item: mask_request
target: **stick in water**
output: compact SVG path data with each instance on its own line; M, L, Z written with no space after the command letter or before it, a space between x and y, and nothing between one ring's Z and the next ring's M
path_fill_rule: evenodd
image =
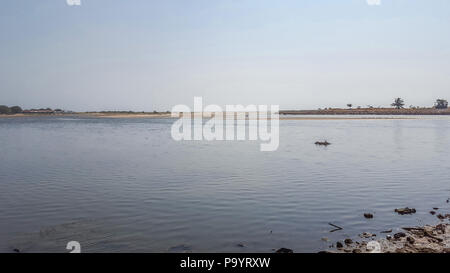
M330 225L336 228L336 229L330 231L330 232L334 232L340 230L344 229L343 228L331 223L327 223Z

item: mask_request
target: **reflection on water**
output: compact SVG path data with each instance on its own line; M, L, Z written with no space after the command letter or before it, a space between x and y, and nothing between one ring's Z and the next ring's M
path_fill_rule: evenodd
M327 237L331 240L353 237L362 232L372 232L436 221L428 212L431 207L440 207L443 212L450 210L450 205L445 202L450 196L450 184L448 175L450 119L445 117L391 120L280 120L280 148L275 152L259 152L259 142L244 141L234 142L174 142L170 136L171 119L107 119L85 118L73 119L49 117L0 119L0 252L11 252L16 248L25 252L68 252L65 245L70 241L80 241L83 252L272 252L275 248L286 247L299 251L319 251L331 244L320 239ZM400 217L392 212L395 207L415 207L419 213ZM326 139L333 144L327 147L317 147L313 142ZM329 221L344 229L330 234ZM366 212L374 213L374 219L365 219L362 215Z

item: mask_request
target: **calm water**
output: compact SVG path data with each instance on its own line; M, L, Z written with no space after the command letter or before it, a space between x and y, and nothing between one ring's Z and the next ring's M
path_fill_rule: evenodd
M437 222L428 212L434 206L448 213L450 205L445 202L450 196L449 164L450 160L450 118L426 117L412 120L280 120L280 146L277 152L259 152L259 142L174 142L170 135L171 119L23 118L0 118L0 252L11 252L14 247L26 251L49 251L66 252L66 243L73 240L80 241L83 252L270 252L282 246L299 252L320 251L332 244L320 239L327 236L332 241L356 236L363 232L374 232L403 226ZM405 206L416 207L418 214L398 217L392 209ZM313 142L326 139L334 144L328 147L316 147ZM329 221L343 227L342 231L330 233ZM375 219L367 220L361 215L365 212L375 213Z

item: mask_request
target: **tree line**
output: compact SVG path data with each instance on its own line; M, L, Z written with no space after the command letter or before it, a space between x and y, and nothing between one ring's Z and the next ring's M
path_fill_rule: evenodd
M434 105L434 108L437 109L447 109L448 107L448 101L444 99L437 99ZM401 98L395 98L393 103L390 105L398 109L403 109L405 105L405 103L403 99ZM352 108L353 106L354 105L349 103L347 106L348 108ZM368 106L369 108L373 108L372 106ZM411 108L414 108L412 105ZM359 106L358 108L360 108Z
M15 106L9 107L5 105L0 105L0 114L16 114L20 113L37 112L41 111L42 112L63 112L63 110L59 109L44 108L36 109L23 110L20 106Z
M4 105L0 105L0 114L13 114L22 113L23 111L21 107L19 106L15 106L9 107Z
M437 99L434 105L434 108L439 109L447 109L448 107L448 101L444 99ZM390 105L398 109L403 109L405 104L403 99L401 98L396 98L392 104Z

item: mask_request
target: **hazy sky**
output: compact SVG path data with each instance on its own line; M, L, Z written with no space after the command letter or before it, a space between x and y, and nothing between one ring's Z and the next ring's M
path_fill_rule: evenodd
M34 107L59 107L75 111L96 110L169 110L178 103L193 105L193 96L203 96L204 104L279 104L281 109L315 109L321 107L344 107L348 103L359 105L388 106L396 96L403 97L407 105L431 106L436 98L450 98L450 0L381 0L380 6L369 6L366 0L239 0L81 0L81 6L68 6L65 0L2 0L0 4L0 104Z

